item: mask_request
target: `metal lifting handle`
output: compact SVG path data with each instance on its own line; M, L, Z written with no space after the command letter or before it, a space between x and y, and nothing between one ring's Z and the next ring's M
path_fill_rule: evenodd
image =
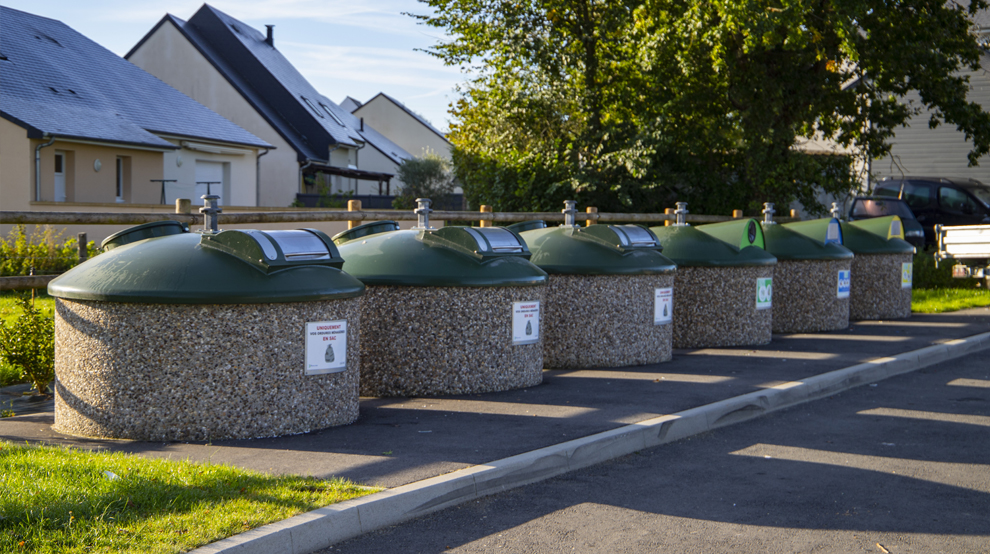
M568 227L572 227L576 226L576 221L575 217L577 212L576 206L577 202L573 200L564 200L565 208L562 212L565 215L564 226Z
M763 224L776 224L773 220L773 215L776 213L774 207L774 203L766 202L764 204L764 208L762 212L764 216Z
M841 219L842 213L842 209L838 206L838 202L833 202L831 207L830 214L833 218L837 219Z
M676 209L674 213L676 217L674 225L679 226L686 226L686 216L689 212L687 209L687 202L676 202Z
M218 214L222 213L222 208L218 208L218 201L221 197L217 195L208 194L200 196L204 201L204 207L198 210L204 215L204 229L214 233L218 232Z
M427 198L417 198L416 200L418 207L413 211L418 217L417 229L431 229L429 222L429 215L433 210L430 208L431 200Z

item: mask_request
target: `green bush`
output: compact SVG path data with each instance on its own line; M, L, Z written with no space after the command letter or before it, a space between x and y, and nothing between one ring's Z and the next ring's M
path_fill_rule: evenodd
M55 349L54 344L54 317L43 313L35 307L30 299L24 297L20 302L22 314L10 324L0 320L0 361L17 368L24 379L30 381L40 394L49 394L49 384L54 380L55 373L54 368Z
M415 198L428 198L432 200L434 207L446 205L458 185L450 162L445 158L434 153L428 153L422 157L406 159L397 168L396 175L405 184L400 194L395 198L392 203L394 209L408 210L416 207Z
M944 289L948 288L963 289L971 289L980 287L980 279L956 279L952 277L952 267L956 263L952 260L947 260L940 263L936 269L933 246L915 254L913 261L913 289Z
M46 225L38 233L28 236L23 225L17 225L9 232L7 239L0 239L0 276L19 276L30 275L32 271L36 275L59 274L79 264L77 238L62 239L62 233ZM88 257L96 256L99 252L94 242L90 241L87 245Z

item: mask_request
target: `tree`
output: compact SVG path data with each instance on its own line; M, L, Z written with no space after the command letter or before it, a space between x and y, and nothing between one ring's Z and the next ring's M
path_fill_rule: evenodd
M978 67L981 49L970 29L972 15L987 6L982 0L963 5L936 0L761 0L751 2L670 0L426 0L434 15L418 16L423 23L446 30L447 36L428 51L448 64L472 68L475 76L461 87L462 97L452 108L451 138L455 165L469 199L505 209L556 209L566 196L604 209L651 210L670 205L674 198L691 202L695 211L722 212L741 206L755 212L764 200L785 204L797 199L813 210L823 210L815 198L820 191L840 193L855 185L849 156L811 156L794 148L799 136L829 139L866 158L886 154L895 129L924 107L934 110L931 125L954 124L972 141L971 165L990 150L990 114L967 99L968 84L958 71ZM918 91L922 105L907 105L899 99L911 91Z
M435 206L443 206L449 203L450 198L457 186L457 181L448 160L435 153L427 153L422 157L405 159L397 168L397 177L405 184L400 195L393 200L393 207L397 209L411 209L416 206L415 198L430 198Z

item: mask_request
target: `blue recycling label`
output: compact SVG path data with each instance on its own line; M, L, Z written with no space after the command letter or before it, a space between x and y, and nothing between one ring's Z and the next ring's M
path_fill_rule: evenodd
M851 284L851 270L839 270L838 273L837 298L848 298L850 294Z

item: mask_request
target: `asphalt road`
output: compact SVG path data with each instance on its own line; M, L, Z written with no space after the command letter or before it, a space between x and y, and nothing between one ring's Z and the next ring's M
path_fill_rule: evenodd
M485 498L327 548L323 554L480 552L559 553L567 552L692 553L862 552L875 553L990 553L990 354L982 352L704 435L638 453L585 470Z

